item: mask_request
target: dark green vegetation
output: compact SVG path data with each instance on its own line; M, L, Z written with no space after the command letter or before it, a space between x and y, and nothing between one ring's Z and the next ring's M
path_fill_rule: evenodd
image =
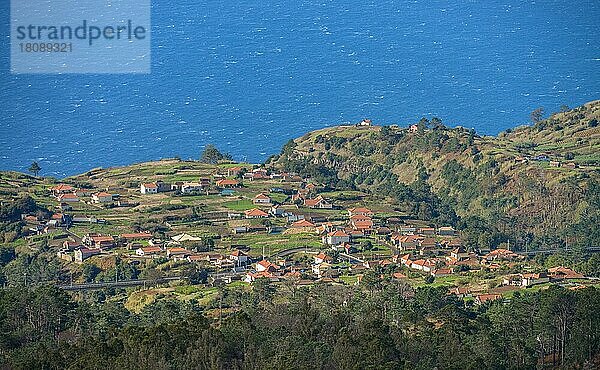
M35 176L37 176L41 170L41 168L38 163L39 162L34 161L30 166L28 169L28 171L32 173Z
M139 314L131 314L118 302L92 303L96 296L77 302L60 290L49 288L24 290L12 289L0 291L0 360L5 368L30 369L97 369L109 367L119 369L319 369L430 369L436 367L444 369L504 368L525 369L555 366L593 368L599 365L600 329L597 313L600 308L600 292L595 287L573 292L556 286L544 291L514 296L510 303L493 302L469 308L442 288L425 287L414 290L403 283L381 282L373 273L361 290L349 287L318 285L311 289L282 289L274 300L275 290L268 282L258 281L250 292L220 290L224 314L220 325L213 325L194 304L166 301L149 305ZM240 307L233 313L228 307Z
M221 153L213 144L208 144L203 151L199 160L204 163L213 164L223 160L232 160L231 155L226 153Z
M508 242L517 250L572 248L600 246L599 224L600 130L596 125L600 117L600 102L595 101L570 111L557 113L545 120L537 120L533 126L524 126L502 133L497 137L481 137L472 130L461 128L448 128L437 118L421 120L410 129L403 129L396 126L370 127L341 126L316 131L285 144L281 154L272 158L270 164L276 167L314 177L317 181L334 186L339 190L352 189L385 196L399 210L440 225L451 224L462 230L468 246L492 248Z

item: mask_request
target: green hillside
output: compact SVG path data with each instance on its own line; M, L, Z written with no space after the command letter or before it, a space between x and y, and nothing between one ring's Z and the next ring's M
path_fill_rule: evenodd
M488 229L481 237L502 239L511 234L521 246L549 244L559 246L572 243L583 244L597 243L590 239L589 233L582 233L597 217L598 182L600 163L600 101L594 101L572 110L555 114L531 126L522 126L493 137L477 135L475 131L459 127L449 129L437 118L423 119L414 125L413 129L394 126L338 126L312 132L285 145L281 154L272 158L269 165L311 176L324 183L340 188L356 189L385 197L385 201L394 204L397 208L424 219L457 224L464 229L475 227Z

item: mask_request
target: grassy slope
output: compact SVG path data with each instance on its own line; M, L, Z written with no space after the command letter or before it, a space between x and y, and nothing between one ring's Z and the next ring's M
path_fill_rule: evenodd
M509 215L522 215L521 222L548 227L565 226L566 216L576 217L576 208L581 204L582 192L589 178L599 179L600 161L600 127L590 127L589 122L595 119L600 121L600 101L594 101L564 113L557 113L533 126L522 126L494 137L476 135L470 139L469 131L461 128L429 130L412 133L405 129L392 127L389 134L382 134L382 127L367 127L339 126L311 132L295 140L295 148L275 158L271 165L284 168L294 161L303 161L333 169L339 178L353 178L350 176L369 176L373 178L357 183L360 189L369 192L378 188L377 177L373 175L373 168L379 165L398 176L400 182L407 184L414 182L421 163L430 175L428 181L434 191L455 202L459 214L487 214L504 212ZM443 172L445 164L455 161L473 176L463 183L453 183ZM530 161L523 163L516 161L516 157L527 156L531 157L545 153L552 160L577 163L580 168L550 167L547 161ZM542 213L540 221L533 216L542 211L565 216L560 221ZM503 209L490 209L489 199L497 201ZM554 197L558 204L548 204L547 199ZM451 141L460 144L458 149L450 145ZM361 146L368 146L367 152L361 152ZM564 195L572 192L573 196L568 199ZM331 144L341 140L344 144L338 145ZM480 158L473 154L478 151L482 153ZM491 162L495 162L494 168L488 168ZM575 156L571 161L566 156Z

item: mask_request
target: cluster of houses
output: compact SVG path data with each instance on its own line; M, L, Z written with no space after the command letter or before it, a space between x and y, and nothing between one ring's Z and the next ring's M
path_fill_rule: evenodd
M573 279L581 279L585 277L582 274L578 273L571 269L561 266L548 269L547 272L524 273L508 275L503 278L502 284L506 286L528 287L539 284L543 284L552 281L559 281Z
M494 269L522 260L523 256L506 249L498 249L484 253L465 250L457 231L449 226L434 227L412 225L394 217L375 217L375 212L365 207L347 208L347 217L323 217L328 213L315 211L335 209L333 203L321 195L317 185L309 183L293 174L268 172L261 168L248 171L240 166L226 168L226 173L213 175L213 179L201 177L198 181L168 183L157 181L140 184L140 193L145 195L166 192L178 192L182 194L214 193L216 188L223 195L230 195L237 188L242 186L240 180L250 181L280 179L284 181L298 181L298 190L288 191L288 201L280 204L269 194L284 191L273 188L270 193L262 191L251 198L254 208L239 213L229 212L228 218L262 219L271 218L285 219L284 233L309 233L321 240L324 249L312 256L312 263L303 263L284 258L275 258L272 262L264 255L254 261L247 253L249 248L245 246L232 246L228 252L199 252L197 247L202 239L185 233L173 236L166 240L159 240L145 232L115 235L86 234L80 241L72 238L64 242L57 256L71 261L82 262L95 255L111 253L115 247L128 247L130 258L161 258L198 264L218 270L227 271L249 283L259 278L267 278L272 281L294 278L298 284L308 284L316 280L333 281L342 274L356 275L359 283L366 269L387 268L393 279L405 279L409 271L438 278L458 273L465 270ZM60 204L61 210L68 210L71 202L79 201L81 197L90 197L90 202L100 204L118 201L120 197L107 191L93 192L89 190L76 189L69 185L61 184L50 189ZM579 278L583 276L563 267L548 272L515 274L503 277L504 286L526 287L554 280ZM44 232L42 228L64 226L73 220L62 211L41 222L33 215L23 215L29 223L38 222L35 232ZM364 243L386 244L393 252L391 256L381 259L366 257ZM231 231L233 235L269 229L248 221L251 226L235 226ZM479 294L475 300L480 303L500 298L499 294ZM459 289L455 294L469 294Z
M121 199L120 194L116 193L109 193L107 188L106 191L95 191L88 189L76 188L67 184L58 184L50 189L54 197L58 200L60 207L69 208L70 204L79 202L88 199L89 203L98 204L110 204L117 203L117 205L122 205L126 203L126 200Z

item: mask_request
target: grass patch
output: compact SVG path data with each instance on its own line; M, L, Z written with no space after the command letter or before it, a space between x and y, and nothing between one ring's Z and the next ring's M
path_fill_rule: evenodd
M242 200L231 201L223 203L223 206L232 210L237 211L243 211L254 208L256 207L251 200L246 199L242 199Z

